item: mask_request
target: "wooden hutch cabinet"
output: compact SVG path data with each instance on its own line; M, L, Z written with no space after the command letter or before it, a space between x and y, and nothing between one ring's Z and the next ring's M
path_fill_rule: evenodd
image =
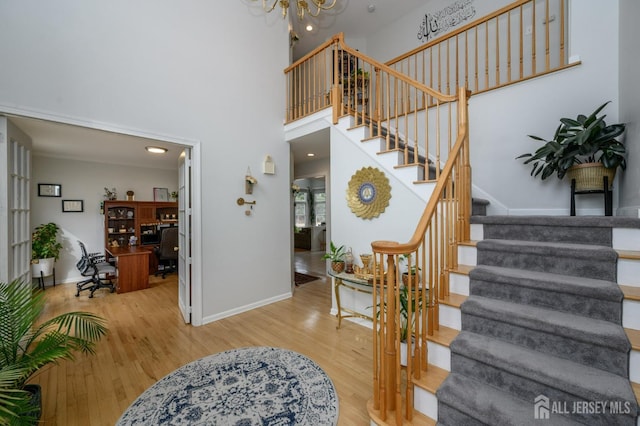
M177 202L164 202L111 200L104 202L104 221L105 245L112 247L115 240L120 247L129 247L130 237L135 236L138 245L146 245L152 247L158 245L162 228L168 226L177 226L178 208ZM149 272L154 274L157 267L157 262L155 256L150 256Z

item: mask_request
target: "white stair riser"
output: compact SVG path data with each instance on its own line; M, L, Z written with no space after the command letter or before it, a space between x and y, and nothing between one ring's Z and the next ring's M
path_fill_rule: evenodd
M406 182L413 182L421 179L421 177L417 166L406 166L408 167L395 168L396 172L395 174L401 181Z
M466 246L458 246L458 263L471 266L477 266L477 251L476 247Z
M380 138L370 139L362 142L361 145L365 152L372 157L377 156L381 157L388 154L378 154L379 152ZM393 165L397 165L397 153L396 156L396 161Z
M419 412L429 417L434 420L438 418L438 402L436 396L432 393L418 386L414 386L414 408Z
M640 330L640 302L632 300L623 300L622 323L623 327L638 330Z
M338 123L336 127L337 127L343 130L347 130L354 126L354 118L351 116L346 116L341 118L340 118Z
M467 296L469 295L469 276L464 274L454 273L450 273L450 292Z
M640 251L640 229L614 228L612 231L612 245L614 249L619 250L631 250Z
M431 341L427 341L428 359L429 363L445 370L450 371L451 362L450 351L448 347L439 344Z
M379 153L381 154L374 153L372 154L383 167L388 170L393 170L398 163L398 153L394 152ZM405 179L396 174L396 176L401 180Z
M630 286L640 287L640 260L624 259L620 259L619 257L617 265L617 280L618 284Z
M366 137L365 131L366 129L364 127L361 126L348 129L348 132L349 136L352 140L361 141Z
M474 241L482 241L484 238L483 225L481 224L471 224L470 229L470 239Z
M440 304L439 309L439 317L440 325L455 329L456 330L461 330L461 312L459 308L452 307L447 305Z
M630 366L629 377L631 381L636 383L640 383L640 351L636 350L632 350L630 354Z

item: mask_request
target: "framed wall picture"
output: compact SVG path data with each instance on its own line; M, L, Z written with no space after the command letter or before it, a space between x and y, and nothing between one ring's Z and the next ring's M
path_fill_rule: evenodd
M82 212L84 211L83 206L83 200L62 200L62 211L65 212Z
M168 188L155 188L153 189L154 201L169 201L169 193Z
M45 197L61 197L61 184L54 184L42 183L38 185L38 196Z

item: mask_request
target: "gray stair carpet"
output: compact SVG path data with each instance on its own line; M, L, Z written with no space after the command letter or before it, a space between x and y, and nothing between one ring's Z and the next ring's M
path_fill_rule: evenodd
M638 406L628 378L630 344L621 324L623 296L616 282L617 253L611 248L611 227L622 222L630 227L640 227L640 221L619 221L592 219L488 216L472 219L472 223L483 223L485 239L477 244L477 267L470 272L470 295L462 305L462 330L451 344L451 372L436 393L438 400L438 423L445 425L514 425L545 424L534 415L547 416L546 424L636 425Z

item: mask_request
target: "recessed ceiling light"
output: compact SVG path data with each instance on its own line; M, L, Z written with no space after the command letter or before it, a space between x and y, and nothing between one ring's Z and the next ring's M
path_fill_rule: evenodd
M376 7L374 4L369 4L368 7L368 11L369 13L373 13L375 11Z
M149 152L153 153L162 154L167 152L168 151L166 148L151 146L147 146L145 149Z
M313 26L311 24L307 24L307 26L305 27L308 32L312 31L313 30Z
M313 157L316 155L313 153L308 153L307 156L309 157Z

